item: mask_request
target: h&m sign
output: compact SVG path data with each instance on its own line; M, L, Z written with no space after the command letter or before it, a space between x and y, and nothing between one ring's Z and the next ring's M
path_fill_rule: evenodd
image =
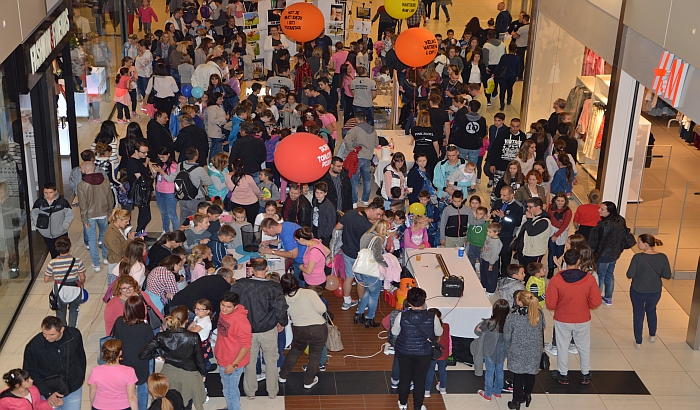
M31 74L35 74L65 36L71 29L68 9L65 9L30 48L29 55Z
M653 91L659 96L669 101L673 107L679 107L682 103L682 99L684 96L685 87L688 74L691 68L690 64L678 58L673 54L664 50L660 59L658 66L654 70Z

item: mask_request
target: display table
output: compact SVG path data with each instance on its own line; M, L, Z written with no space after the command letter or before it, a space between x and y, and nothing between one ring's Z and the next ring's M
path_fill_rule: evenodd
M442 314L442 320L450 325L450 332L452 336L467 338L475 338L474 329L482 319L491 317L492 305L487 297L477 276L466 255L462 258L457 257L457 248L429 248L423 250L411 249L407 251L407 257L410 258L407 267L414 276L419 286L427 292L427 308L438 308ZM462 276L464 280L464 293L461 298L447 297L440 297L443 273L437 261L435 253L441 253L451 275ZM420 262L416 260L416 254L422 254Z
M234 279L246 278L246 269L245 264L252 258L257 258L262 256L257 252L247 252L243 250L243 246L241 245L234 249L228 249L226 253L235 257L238 261L238 268L234 272ZM268 272L277 272L281 277L285 272L286 258L274 254L273 256L268 258Z
M387 131L383 130L377 130L378 135L384 137L390 142L392 138L395 146L391 153L399 152L403 153L406 158L406 163L407 171L410 170L414 163L413 152L412 138L409 134L408 137L403 130L391 130ZM374 175L375 183L380 186L383 176L383 170L392 160L382 160L381 150L375 148L375 154L379 160Z

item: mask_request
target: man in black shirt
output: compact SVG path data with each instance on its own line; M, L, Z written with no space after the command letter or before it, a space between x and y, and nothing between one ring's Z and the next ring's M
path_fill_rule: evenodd
M307 198L301 194L301 186L297 183L289 183L289 193L283 206L282 214L285 221L295 223L302 227L312 227L312 216L313 208Z
M261 164L265 161L267 153L264 143L261 139L255 137L254 132L254 124L250 122L243 122L240 127L240 135L231 148L229 159L229 164L233 164L234 160L238 158L242 159L245 173L249 175L255 179L256 183L259 183L259 172L261 168Z
M429 111L431 124L434 130L434 134L437 141L438 141L441 148L441 158L445 155L445 148L450 135L450 121L447 112L442 105L442 97L438 94L431 94L429 100L430 106Z
M333 203L337 210L345 212L353 209L352 194L352 189L351 182L347 174L347 172L343 167L343 159L335 156L332 159L331 166L326 174L320 181L327 182L329 189L327 195L327 199Z
M219 309L219 305L223 294L230 290L230 285L234 282L233 273L230 269L220 268L215 275L208 275L200 278L196 281L194 281L182 290L176 293L170 302L165 306L164 311L168 313L177 306L183 305L193 312L197 301L203 299L208 299L212 304L214 314L218 313Z
M553 136L557 130L557 126L559 123L559 114L565 112L566 100L560 98L553 102L553 106L554 112L550 116L548 120L548 125L546 130L549 134Z
M500 199L496 200L491 212L492 221L501 224L501 230L499 233L499 238L502 243L502 248L500 256L501 276L506 276L506 269L510 263L512 257L512 253L510 246L513 239L515 229L521 225L523 213L523 208L518 202L514 200L514 193L511 185L506 185L501 188L500 193Z
M332 46L333 44L331 38L325 34L325 30L323 30L319 36L315 41L316 47L322 48L323 54L323 60L327 62L330 61L330 57L332 53Z
M197 162L198 165L203 167L207 165L207 160L209 156L209 152L208 137L205 131L197 126L192 119L187 115L182 115L180 118L181 129L173 148L180 153L178 161L181 163L185 161L185 153L187 149L191 147L196 149L199 154Z
M321 95L325 98L327 105L326 110L337 118L338 118L337 105L338 107L338 93L334 91L332 93L331 89L330 82L327 78L323 77L318 80L318 90Z
M308 103L309 107L313 107L317 104L321 105L328 112L328 106L327 102L325 98L317 89L313 84L309 84L304 87L304 93L308 98Z
M135 142L135 151L129 159L127 163L127 179L132 189L136 180L143 177L147 181L153 182L153 180L150 168L150 162L148 159L149 151L149 147L146 142L140 141ZM136 232L140 233L144 232L151 219L151 214L150 205L138 206L139 211L138 216Z
M152 148L149 153L149 159L154 163L158 161L157 153L160 147L167 147L172 156L174 154L174 143L169 129L167 125L169 118L169 114L162 111L158 111L153 119L150 120L147 125L147 139L150 147Z

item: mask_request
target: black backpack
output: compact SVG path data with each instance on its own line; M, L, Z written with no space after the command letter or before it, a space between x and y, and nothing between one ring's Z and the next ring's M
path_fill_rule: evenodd
M174 189L175 197L179 200L191 200L196 198L200 189L192 183L190 175L191 171L199 166L197 163L185 171L184 167L184 163L183 163L174 181Z

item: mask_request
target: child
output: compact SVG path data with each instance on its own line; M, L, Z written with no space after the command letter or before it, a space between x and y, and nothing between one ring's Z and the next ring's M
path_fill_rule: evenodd
M246 219L246 213L245 209L241 207L237 207L232 210L234 220L231 224L236 231L236 235L233 241L229 244L229 249L233 248L234 249L242 245L242 241L241 228L247 225L251 225Z
M476 209L480 207L481 205L481 198L477 195L472 195L469 199L469 204L473 214L475 215Z
M524 268L518 264L509 264L506 270L507 277L503 278L498 281L498 285L500 297L508 302L511 307L514 303L514 297L513 295L516 290L525 290L524 282L525 276Z
M185 232L189 228L194 227L193 219L194 215L191 215L185 219L182 223L179 229ZM204 201L197 204L197 212L195 213L206 214L211 203Z
M172 250L172 255L178 256L181 258L182 268L177 272L176 280L178 276L180 279L177 283L179 291L180 290L184 289L189 281L190 276L190 272L189 267L187 264L187 251L181 246L180 246Z
M177 70L180 75L181 79L181 88L186 85L191 85L192 77L194 73L194 68L191 57L187 54L183 54L181 58L181 62Z
M131 101L131 116L137 118L140 116L136 113L137 97L137 84L138 76L134 62L133 57L127 56L122 59L122 66L128 69L130 78L128 90Z
M282 124L283 127L291 129L295 129L302 125L301 118L301 113L296 110L297 106L299 105L296 100L296 96L292 94L287 95L286 103L283 108L281 112Z
M402 201L396 200L398 201L393 201L390 205L390 210L394 211L395 213L399 211L405 212L406 211L404 202ZM398 188L400 191L400 188L396 187L393 188ZM393 192L392 195L393 197Z
M208 246L203 244L198 245L194 246L188 258L188 263L190 267L191 273L191 283L198 279L207 275L207 270L205 266L204 260L207 259L211 260L212 256L211 250Z
M395 207L399 209L406 209L405 208L405 206L401 200L402 195L402 191L400 187L392 187L390 190L390 206L396 204ZM400 208L399 208L399 204L397 203L400 203Z
M274 155L277 146L282 139L290 135L291 135L291 131L285 128L271 134L270 138L264 142L266 149L267 154L266 159L266 168L273 172L272 180L275 186L280 187L280 177L279 173L276 168L274 161Z
M475 329L475 333L478 337L483 339L483 356L486 369L485 374L485 385L484 390L479 390L478 395L488 401L492 400L492 395L500 399L502 390L504 383L504 376L503 367L506 356L506 347L503 335L503 331L506 318L510 311L510 305L507 300L499 299L494 304L492 310L492 316L488 319L484 319Z
M272 170L266 168L261 170L259 174L260 182L258 186L262 194L262 199L259 201L260 205L261 211L264 211L265 206L268 201L273 201L275 202L280 200L280 193L278 187L272 182L273 176Z
M542 263L533 262L526 265L526 272L529 277L526 283L525 288L538 298L540 307L544 309L545 303L545 296L546 286L545 277L548 275Z
M246 98L251 102L252 106L252 111L256 113L258 105L259 99L259 95L262 89L262 85L259 83L253 83L251 86L251 94Z
M67 235L55 240L55 249L58 253L58 256L52 259L48 264L44 277L46 282L51 281L54 283L54 291L59 299L58 308L55 315L60 319L68 326L74 327L77 326L79 307L82 302L82 293L75 293L81 291L80 283L85 284L86 275L85 277L86 269L81 259L71 255L71 242ZM58 288L64 280L66 285L58 293ZM68 310L70 313L70 318L66 321ZM65 298L69 300L69 303L64 302Z
M213 156L211 162L207 168L209 176L212 180L212 184L207 186L207 190L209 197L214 198L214 197L225 198L228 194L228 189L225 183L225 177L228 173L228 167L229 155L222 152Z
M454 186L458 189L462 189L466 188L469 194L476 192L476 188L472 188L476 183L476 179L477 179L475 171L477 166L472 162L468 162L465 164L461 165L448 177L447 184L449 186Z
M407 249L423 249L431 247L428 237L427 229L428 223L428 218L423 215L416 215L414 217L412 226L407 228L403 236L403 247Z
M401 238L403 238L406 228L406 215L404 211L392 211L394 215L390 231L394 233L393 238L388 238L387 242L391 239L391 243L387 243L388 250L392 253L399 258L401 254L402 244Z
M191 251L197 245L205 245L210 241L211 233L207 230L210 224L209 217L203 213L197 213L193 215L192 220L193 225L185 230L185 235L187 239L184 245L185 249Z
M479 206L475 211L473 215L469 215L468 228L466 241L467 247L467 255L469 260L476 272L480 272L479 259L481 257L481 253L487 234L486 223L486 217L488 210L484 207Z
M142 0L142 6L138 8L138 13L139 23L143 24L143 28L146 34L151 34L151 28L152 20L158 21L158 17L154 10L151 8L149 0Z
M487 152L490 145L490 140L489 140L488 133L482 140L482 146L480 147L480 151L478 159L476 166L477 170L477 174L476 185L479 185L481 181L483 161L483 159Z
M431 196L429 191L424 190L419 193L419 202L425 207L426 211L425 215L428 219L428 225L427 230L431 247L437 247L440 245L439 240L439 221L440 217L437 205L431 202Z
M114 100L117 105L118 118L117 122L122 123L126 123L130 122L131 116L130 106L132 102L130 97L129 90L132 79L129 73L129 67L121 67L116 77L115 81L116 87ZM125 115L126 119L123 119Z
M224 212L221 206L213 202L207 209L206 213L209 221L209 226L207 230L210 234L210 238L215 236L219 231L221 227L221 223L220 218Z
M440 223L440 245L447 247L460 247L464 246L468 227L469 216L471 213L469 209L463 206L464 193L456 189L451 196L451 204L446 206L442 213Z
M376 83L391 83L390 69L387 65L381 66L381 60L378 59L375 68L378 68L372 70Z
M443 329L443 334L439 337L439 341L443 348L443 353L441 357L436 360L432 360L428 372L428 377L426 377L425 390L424 397L430 397L430 391L432 387L433 377L436 363L438 367L439 382L437 386L440 394L446 394L447 378L447 358L451 355L452 345L449 324L442 322L441 317L442 315L439 309L433 308L427 310L434 314L441 325Z
M284 221L281 215L277 213L277 202L273 201L267 201L264 206L263 211L259 214L256 217L254 224L257 229L265 218L271 218L281 224ZM278 238L276 237L269 236L263 232L262 235L262 241L269 240L274 240Z
M132 212L133 209L133 200L129 198L128 193L130 189L130 185L128 179L127 171L124 167L118 171L118 175L117 180L122 188L117 190L117 199L122 208Z
M213 367L210 361L210 357L212 356L212 350L210 342L210 338L212 330L212 323L211 319L213 312L213 307L210 301L206 299L199 299L195 304L194 309L195 317L188 327L188 330L199 334L205 362L205 368L208 373Z
M238 265L238 261L234 256L230 255L226 255L221 259L220 268L215 271L215 274L218 274L221 270L222 269L228 269L235 272L236 269L237 271Z
M495 292L500 269L499 262L500 253L503 246L499 237L501 226L498 222L491 222L487 228L487 236L481 249L480 262L480 279L489 299Z
M211 261L213 265L216 269L221 268L222 260L227 254L227 245L232 242L236 235L235 229L230 225L223 225L219 230L217 236L211 239L207 244L211 251L212 256Z

